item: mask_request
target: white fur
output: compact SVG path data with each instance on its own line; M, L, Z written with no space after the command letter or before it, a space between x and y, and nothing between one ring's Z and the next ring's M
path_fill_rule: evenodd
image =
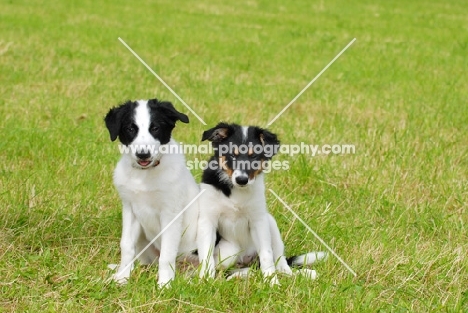
M247 140L248 136L248 131L249 127L247 126L242 126L243 141L245 142Z
M253 182L242 187L234 185L230 197L226 197L222 192L216 189L211 185L202 183L200 188L206 190L200 198L200 213L198 227L198 252L200 259L201 266L200 277L214 277L216 267L228 268L239 262L243 263L245 259L251 259L258 254L260 262L261 270L265 276L271 276L277 271L289 274L292 273L284 256L284 245L274 218L267 212L263 177L260 173ZM215 249L216 232L217 228L222 238ZM272 282L277 282L275 277Z
M120 195L123 205L121 248L121 261L118 269L113 278L119 282L125 282L129 277L133 265L132 261L137 254L170 223L199 192L199 188L186 166L185 157L181 154L171 154L157 155L156 153L151 156L152 164L143 168L136 163L136 158L133 153L123 154L115 169L114 176L114 183ZM171 281L175 275L176 257L196 249L196 239L198 212L198 204L194 203L185 212L182 217L178 218L139 258L141 264L150 264L159 259L158 285L162 286ZM131 145L154 145L159 147L159 141L152 137L148 130L150 119L149 111L145 101L138 101L139 105L135 111L135 124L139 127L139 132ZM175 141L171 139L168 145L178 145ZM160 161L159 165L153 166L156 159Z

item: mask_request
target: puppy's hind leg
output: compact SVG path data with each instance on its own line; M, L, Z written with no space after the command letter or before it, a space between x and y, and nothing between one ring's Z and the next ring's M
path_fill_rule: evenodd
M234 279L234 278L245 279L249 277L250 273L250 268L249 267L245 268L235 269L229 272L229 276L227 278L228 281Z
M216 267L220 268L225 269L232 267L237 263L241 249L237 244L229 242L223 239L221 239L215 249L214 258L215 256Z

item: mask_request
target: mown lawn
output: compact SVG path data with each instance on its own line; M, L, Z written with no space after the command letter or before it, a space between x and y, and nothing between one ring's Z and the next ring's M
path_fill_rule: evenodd
M464 312L468 311L467 273L468 117L468 15L465 1L343 1L209 1L6 1L0 3L0 130L0 310L7 312L140 312L144 311L163 312ZM246 281L202 281L179 275L170 290L158 290L156 283L157 268L137 268L127 286L104 282L111 275L106 265L119 262L120 201L112 183L112 171L120 155L115 143L111 143L102 120L109 108L127 99L158 98L172 101L179 110L188 114L192 123L178 125L173 136L182 143L198 143L204 130L222 120L264 126L354 38L358 40L269 128L286 144L354 144L355 154L331 155L279 155L275 159L288 162L291 168L267 174L267 184L358 273L356 278L333 257L314 267L320 275L314 282L302 277L281 277L281 286L269 287L258 274ZM268 192L268 204L281 229L288 255L325 248ZM121 44L119 36L209 124L204 126ZM187 160L205 159L209 156L189 153ZM201 169L192 171L199 182Z

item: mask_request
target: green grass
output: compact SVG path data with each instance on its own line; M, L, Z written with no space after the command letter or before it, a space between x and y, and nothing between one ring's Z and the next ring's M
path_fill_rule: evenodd
M468 312L467 208L468 182L468 77L468 20L465 1L360 1L352 4L345 0L281 1L108 1L10 1L0 3L0 174L0 310L21 312L80 311L89 312L141 311L184 312L216 310L230 312L377 312ZM209 124L206 128L190 113L191 124L177 126L173 136L184 143L199 143L202 131L221 120L265 126L349 41L358 38L348 51L269 128L285 143L356 144L356 155L276 157L290 162L290 171L276 171L267 176L267 187L274 190L359 274L355 279L334 257L315 267L321 277L317 280L281 277L282 286L271 288L257 275L246 281L191 281L180 274L168 291L156 288L157 268L137 268L129 284L123 287L103 282L109 275L107 264L119 261L120 203L112 182L112 171L119 157L116 144L110 142L102 120L108 109L124 100L156 97L172 101L179 110L189 113L118 40L120 36ZM268 204L281 229L288 254L325 249L271 194L267 194ZM207 157L187 154L187 159ZM192 172L199 181L200 170Z

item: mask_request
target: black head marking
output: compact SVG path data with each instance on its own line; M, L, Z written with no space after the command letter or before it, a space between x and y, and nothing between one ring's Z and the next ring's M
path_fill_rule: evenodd
M125 102L117 107L111 108L107 114L104 120L109 132L111 141L115 141L119 137L120 141L125 144L129 144L137 135L138 129L135 124L134 117L134 111L138 103L130 101ZM127 131L125 133L121 132L124 127Z
M279 149L280 143L278 139L277 135L265 129L258 127L253 127L254 135L260 141L264 148L263 151L269 151L272 153L264 153L264 155L267 159L271 159L272 156L276 155Z
M151 121L150 130L151 135L159 140L162 145L168 143L171 137L171 133L175 126L177 121L180 121L184 123L188 123L189 119L186 115L177 111L170 102L161 102L156 99L148 100L148 105L150 112L150 117Z
M223 141L229 137L235 132L235 128L240 126L239 125L233 124L229 124L222 122L210 129L205 131L204 132L202 136L202 141L207 140L212 141L210 142L218 143Z
M189 123L189 119L188 116L182 113L177 111L172 104L172 103L165 101L159 101L156 99L151 99L149 100L148 101L148 105L152 114L155 112L159 113L163 115L174 124L178 121L180 121L184 123Z
M203 171L202 178L201 182L207 184L211 185L222 192L225 196L229 197L231 194L231 190L233 186L228 177L226 173L224 173L219 164L217 158L213 156L209 161L209 166Z

